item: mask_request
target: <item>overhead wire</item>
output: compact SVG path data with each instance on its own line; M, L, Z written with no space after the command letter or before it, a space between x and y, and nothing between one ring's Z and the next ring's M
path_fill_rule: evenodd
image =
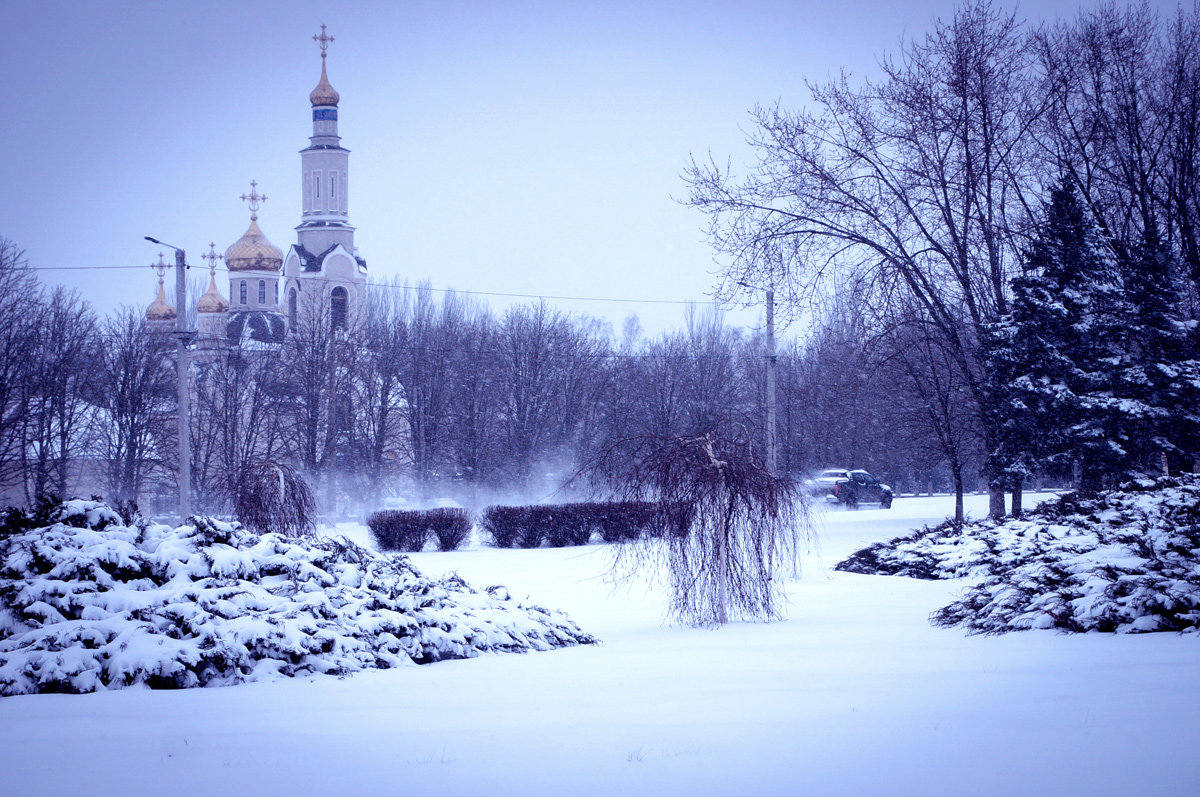
M712 299L663 299L639 297L609 297L490 291L467 289L434 287L429 285L389 282L370 282L369 287L408 290L427 290L440 293L454 293L466 295L506 298L518 298L563 301L577 301L625 304L659 304L674 305L707 304ZM145 269L154 267L147 265L93 265L89 266L25 266L31 271L79 271L125 269ZM307 282L342 282L328 278L308 275L303 278ZM196 269L197 273L210 270L205 266L189 266L188 271ZM216 271L228 274L234 273L223 267L218 267ZM167 268L174 268L173 264L167 263Z

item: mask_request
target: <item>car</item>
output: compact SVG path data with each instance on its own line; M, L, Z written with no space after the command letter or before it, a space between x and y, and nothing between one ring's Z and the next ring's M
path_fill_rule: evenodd
M877 503L884 509L890 508L894 497L892 489L865 470L827 469L820 473L808 483L809 492L817 496L822 496L830 503L837 503L853 509L864 503Z
M835 484L839 481L846 480L850 478L848 469L835 469L824 469L813 478L805 482L805 489L811 495L822 498L833 493Z

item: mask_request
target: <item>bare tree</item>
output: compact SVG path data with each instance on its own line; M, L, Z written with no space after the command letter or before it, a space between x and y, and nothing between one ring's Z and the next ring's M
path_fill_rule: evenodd
M0 484L14 487L10 500L17 500L24 468L22 392L30 362L28 354L35 330L36 306L40 290L23 250L7 238L0 237Z
M313 536L316 526L316 504L312 491L298 471L277 461L245 463L237 472L234 506L237 517L247 528L259 533L277 533L293 537Z
M617 567L666 566L671 586L670 614L680 621L695 625L725 624L732 619L778 619L781 593L777 569L786 562L796 566L799 543L808 530L806 506L791 480L771 475L753 454L749 436L727 437L715 431L696 437L635 436L611 443L590 466L589 472L596 483L622 499L657 501L670 518L664 538L644 538L622 546Z
M503 455L500 444L501 369L497 353L499 349L499 335L495 320L483 307L472 304L468 308L460 339L451 351L449 363L454 375L451 399L452 426L450 434L456 472L475 489L494 481L500 472Z
M26 353L28 365L22 388L22 423L26 498L29 505L51 492L63 497L67 496L71 473L87 442L85 434L92 410L87 401L95 375L94 366L102 342L98 339L96 320L90 307L74 292L59 286L42 301L30 301L28 309L32 325L30 345Z
M326 511L333 512L336 504L336 482L339 475L361 464L361 451L354 436L355 361L358 351L346 328L334 325L329 303L317 292L310 292L303 297L297 323L290 329L283 348L282 359L287 365L283 390L286 394L283 425L295 460L308 478L324 484Z
M283 416L286 405L286 379L279 353L271 350L248 351L236 346L221 346L213 358L198 364L195 382L196 398L192 414L193 434L192 456L193 482L202 508L210 513L229 509L236 493L238 474L246 463L260 461L271 461L288 449L283 434Z
M1038 139L1044 146L1054 174L1069 174L1090 202L1093 213L1119 260L1135 262L1135 252L1147 231L1162 229L1191 282L1193 295L1200 281L1200 181L1200 11L1181 7L1172 23L1167 26L1145 2L1123 6L1108 3L1071 21L1037 32L1036 43L1044 78L1043 93L1051 100L1050 112L1041 120Z
M171 457L164 455L174 441L175 388L170 359L173 341L167 336L148 329L143 312L135 308L124 308L103 323L102 332L104 344L101 348L92 403L98 408L93 418L96 453L102 465L107 497L116 502L136 501L141 498L151 475L169 473Z
M573 446L594 396L607 354L596 338L596 329L588 329L543 303L510 308L501 322L497 336L502 404L499 418L503 443L507 451L509 477L520 487L529 486L537 463L548 458L564 458Z
M404 289L396 283L370 286L367 301L368 310L360 348L358 385L360 394L358 418L367 454L366 471L372 502L378 502L386 476L396 476L399 466L410 461L411 452L406 443L408 435L404 433L404 414L407 407L401 376L407 341L406 326L403 322L405 300Z
M755 111L756 132L751 141L760 158L754 174L737 183L727 166L694 163L688 174L692 204L710 214L710 236L717 249L733 258L727 276L734 283L761 284L768 249L783 249L789 277L814 287L829 277L830 270L853 271L880 293L905 292L920 306L972 393L985 436L988 395L980 372L978 327L1006 310L1007 283L1018 262L1020 235L1030 222L1029 193L1036 184L1031 125L1044 109L1045 100L1034 93L1030 76L1032 54L1015 16L998 13L986 0L966 4L922 41L907 43L896 57L883 60L884 80L853 90L846 78L812 90L815 112L791 112L778 107ZM1003 513L1003 484L998 474L989 474L993 514Z

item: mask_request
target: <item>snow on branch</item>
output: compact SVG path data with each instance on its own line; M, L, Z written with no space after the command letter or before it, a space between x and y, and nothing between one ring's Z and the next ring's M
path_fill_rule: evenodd
M562 613L517 603L501 587L478 592L456 576L440 579L425 578L402 556L379 555L343 539L319 541L290 539L277 534L256 535L240 526L203 518L177 529L155 524L124 525L113 509L95 501L68 501L54 511L50 525L16 532L0 540L0 695L52 692L82 693L141 684L165 688L216 686L282 676L347 673L477 656L486 651L524 652L597 642Z

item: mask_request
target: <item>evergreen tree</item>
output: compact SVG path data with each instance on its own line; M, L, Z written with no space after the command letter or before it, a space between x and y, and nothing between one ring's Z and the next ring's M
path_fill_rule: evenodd
M1189 357L1188 329L1181 316L1181 297L1174 280L1171 252L1161 239L1156 225L1152 223L1144 229L1140 243L1123 264L1123 278L1128 314L1126 321L1127 343L1123 364L1116 372L1114 390L1121 401L1130 447L1130 465L1144 472L1157 472L1164 455L1175 462L1176 469L1191 466L1200 442L1200 363Z
M981 330L1000 437L991 455L993 464L1004 471L1012 484L1018 484L1034 469L1053 472L1078 467L1084 487L1097 488L1124 469L1128 453L1122 419L1123 404L1113 396L1113 374L1122 360L1124 337L1121 309L1125 306L1118 272L1073 185L1066 179L1052 191L1040 231L1024 258L1023 275L1012 280L1011 312Z

